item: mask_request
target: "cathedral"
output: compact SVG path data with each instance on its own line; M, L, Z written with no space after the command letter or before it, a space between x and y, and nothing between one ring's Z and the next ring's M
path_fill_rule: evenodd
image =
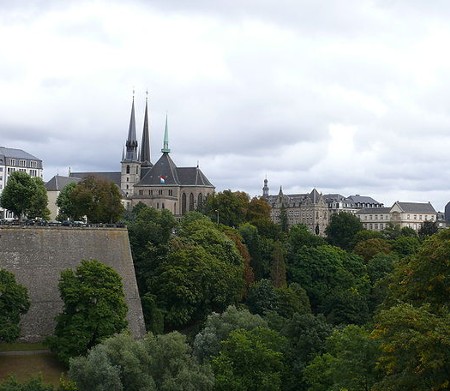
M134 99L133 95L128 134L122 156L120 172L74 172L69 174L71 178L82 178L92 175L111 180L119 186L122 193L124 206L129 210L140 202L156 209L168 209L176 216L180 216L190 211L198 209L210 194L214 192L215 188L197 165L196 167L177 167L170 155L167 116L166 117L162 154L156 162L152 163L150 153L150 139L148 117L148 99L145 106L144 122L140 148L137 141Z

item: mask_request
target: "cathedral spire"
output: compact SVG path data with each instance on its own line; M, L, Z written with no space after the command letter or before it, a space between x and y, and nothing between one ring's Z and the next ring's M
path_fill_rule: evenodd
M170 150L168 146L169 145L168 134L168 122L167 113L166 115L165 129L164 136L164 142L163 147L161 150L162 153L170 153Z
M147 166L151 164L150 153L150 141L149 137L148 114L148 90L147 93L145 110L144 123L142 136L140 156L140 160L143 165Z
M137 147L138 145L136 137L135 115L134 98L134 90L133 92L133 96L131 114L127 141L126 142L126 153L125 160L132 161L137 161Z

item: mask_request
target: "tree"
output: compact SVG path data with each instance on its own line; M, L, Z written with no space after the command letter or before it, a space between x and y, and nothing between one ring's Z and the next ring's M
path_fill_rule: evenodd
M285 373L283 390L302 391L307 389L304 377L304 370L317 354L321 354L325 352L325 342L331 333L332 329L331 325L327 323L323 316L315 316L311 314L294 314L292 318L285 323L280 333L288 339L285 355L286 362L288 367Z
M73 182L66 185L61 191L57 198L56 203L59 209L59 213L57 217L61 221L66 219L79 220L85 215L84 206L75 204L72 200L72 194L75 189L77 185L75 182Z
M368 319L368 298L370 287L365 264L360 257L333 246L326 245L313 248L303 248L288 259L288 281L295 282L305 289L310 299L312 308L315 313L323 313L334 323L353 323L362 324Z
M52 385L44 384L41 378L37 377L38 378L32 378L23 383L19 383L14 377L10 377L5 381L0 384L0 391L54 391L54 387Z
M103 339L126 328L127 324L126 317L127 311L121 278L114 269L103 264L96 260L83 260L75 271L68 269L62 272L59 284L60 295L64 303L63 312L57 316L56 321L55 334L46 339L50 349L55 352L61 361L68 363L70 357L84 354Z
M237 227L245 221L247 214L249 203L249 196L247 193L238 191L234 192L230 190L225 190L221 192L211 195L208 197L204 206L204 212L212 221L233 227Z
M88 176L76 185L72 190L69 188L66 194L69 202L65 206L66 210L71 212L75 217L86 216L89 221L93 223L112 223L117 221L124 215L124 208L121 202L121 196L119 188L112 182L98 177ZM66 203L66 200L60 202Z
M221 341L226 340L231 331L238 329L251 330L257 327L267 327L267 322L261 316L252 314L246 309L239 309L234 306L230 306L221 314L213 313L208 316L205 326L196 336L194 342L194 355L200 362L207 361L218 355L221 345Z
M392 243L392 249L401 257L405 257L416 253L420 246L420 241L417 236L418 235L412 236L407 236L401 235L395 239Z
M10 174L8 181L0 197L0 206L13 212L16 217L21 218L24 214L31 218L39 217L48 218L49 212L47 207L48 201L47 194L44 183L41 178L34 178L23 172L17 171Z
M363 228L361 221L354 215L350 213L345 212L332 215L330 222L325 231L327 238L328 242L332 245L340 247L343 249L347 250L351 249L354 242L355 235L360 231L364 229Z
M286 271L285 256L285 252L281 243L277 241L274 244L274 248L272 253L271 266L271 279L275 287L278 288L286 286Z
M388 254L391 252L391 246L387 240L380 238L373 238L371 239L364 240L357 243L353 250L354 253L360 256L367 262L379 253Z
M127 334L120 334L109 338L100 344L91 349L86 357L78 357L70 360L69 376L75 381L79 391L121 390L134 391L148 390L175 391L192 390L207 391L212 390L214 381L213 375L209 366L198 364L193 358L185 337L179 333L175 332L157 337L149 333L143 340L136 340Z
M19 324L20 320L20 316L26 313L30 306L27 289L22 285L17 283L14 274L1 268L0 270L0 342L12 342L18 338L20 333L20 328Z
M182 327L204 320L211 311L222 312L227 306L238 302L244 293L244 265L243 260L232 240L219 230L217 225L205 217L197 214L183 218L176 237L171 240L168 254L158 267L155 276L151 278L149 288L151 293L156 295L159 307L165 311L165 326L170 329Z
M438 226L436 221L425 221L421 226L418 232L420 238L423 239L434 234L438 232Z
M310 385L309 391L330 391L339 390L358 391L362 390L369 391L379 378L378 374L375 367L378 353L378 347L376 341L370 338L370 333L362 327L354 325L350 325L342 329L335 329L332 334L326 341L326 353L316 356L310 364L305 368L305 376L306 382Z
M267 328L260 327L250 330L238 329L231 332L228 337L222 344L222 348L219 355L212 360L212 364L216 379L215 390L256 391L271 391L281 390L282 382L282 376L285 370L283 353L282 353L286 340L276 332Z

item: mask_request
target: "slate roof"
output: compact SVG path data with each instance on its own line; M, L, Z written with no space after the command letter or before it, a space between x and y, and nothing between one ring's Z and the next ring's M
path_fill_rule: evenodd
M77 183L81 180L80 178L72 177L68 177L56 175L48 181L45 185L47 191L60 191L68 184L73 183Z
M373 208L363 208L357 211L356 214L389 214L391 209L391 207L375 207Z
M420 213L435 214L437 213L433 206L428 202L429 203L407 202L401 202L397 201L396 203L404 212L409 213Z
M83 179L87 177L92 176L104 179L113 182L120 188L121 184L121 172L71 172L69 177Z
M352 196L346 197L355 203L363 203L368 204L366 203L373 204L380 204L379 202L368 196L354 195L350 195Z
M15 159L19 159L32 160L36 161L39 163L37 168L42 168L42 160L20 149L10 148L4 147L0 147L0 164L4 165L7 163L6 160L11 158Z
M156 186L167 185L190 186L214 187L211 183L198 167L180 167L179 169L170 157L168 153L163 153L160 158L147 173L136 186L150 186L154 185Z

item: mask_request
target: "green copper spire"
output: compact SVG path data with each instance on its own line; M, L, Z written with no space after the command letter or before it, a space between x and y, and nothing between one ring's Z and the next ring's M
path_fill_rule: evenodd
M164 145L162 149L161 150L162 153L170 153L170 150L168 146L169 145L168 136L168 124L167 113L166 115L165 131L164 136Z

